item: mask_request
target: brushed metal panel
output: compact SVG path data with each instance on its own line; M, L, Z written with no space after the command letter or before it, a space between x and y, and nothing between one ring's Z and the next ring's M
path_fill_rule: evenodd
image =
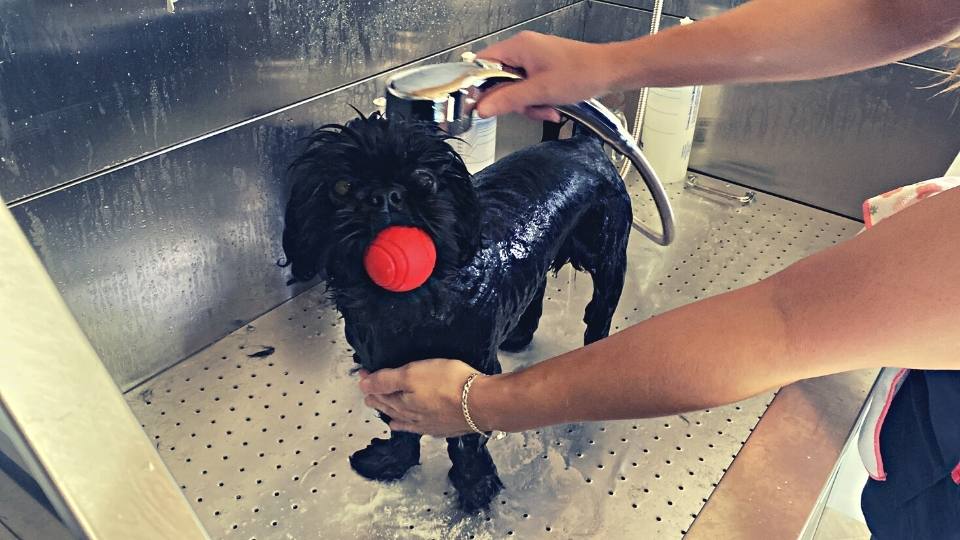
M301 2L185 0L176 1L174 14L166 12L167 1L77 0L70 2L46 0L11 0L0 3L0 192L8 202L317 94L524 21L572 3L577 0L493 0L481 3L468 0L349 0L306 0Z
M0 540L69 540L73 538L65 527L51 511L37 500L15 480L5 473L4 469L0 468Z
M682 18L687 16L697 20L716 15L742 4L749 0L664 0L664 14ZM909 63L930 68L951 71L960 63L960 49L944 47L939 47L914 56L904 61ZM616 7L620 6L648 11L653 9L654 0L590 0L591 4L598 6ZM642 28L638 27L634 34L621 37L615 39L626 39L645 34L649 24L649 20ZM615 24L617 18L611 17L604 21ZM629 16L622 12L618 12L620 16ZM596 41L609 41L613 39L602 39ZM594 31L602 32L601 27Z
M749 0L664 0L663 7L664 14L680 17L688 16L695 19L700 19L715 15L744 3ZM596 4L617 5L636 9L653 10L654 0L590 0Z
M204 539L209 538L144 432L70 312L14 218L0 199L0 340L4 345L4 354L0 358L0 424L55 510L74 537L113 540L134 538L153 539Z
M879 371L870 369L849 372L799 381L780 390L689 531L686 540L710 540L720 538L751 540L798 538L853 429L856 425L863 404Z
M605 43L630 39L648 34L651 21L651 12L637 9L632 9L600 2L591 1L588 5L584 26L583 41L598 43ZM662 23L675 18L665 16Z
M942 175L960 148L960 114L956 114L960 95L955 93L936 96L937 90L921 88L940 76L936 72L903 65L891 65L855 74L816 81L781 84L710 87L705 89L690 167L858 219L865 199L895 187Z
M382 94L384 75L130 166L17 205L12 208L77 319L118 384L125 389L203 347L299 292L285 286L286 273L273 264L281 255L282 208L288 193L282 175L299 146L297 140L318 125L347 119L355 115L348 105L371 111L373 98ZM580 38L584 8L580 3L468 45L474 50L524 28ZM510 134L506 141L515 146L539 140L539 125L514 118L504 118L502 133ZM429 61L457 60L464 47L441 53ZM517 133L528 133L530 138L522 142ZM501 153L510 150L506 144L499 144Z
M960 94L935 95L940 90L922 88L941 80L942 73L899 63L859 73L815 81L761 85L740 85L705 87L691 160L691 168L859 219L862 200L902 184L942 175L960 147L960 115L955 113ZM649 26L649 12L591 1L584 32L585 39L599 42L626 39L645 34ZM607 105L624 111L632 124L637 92L624 92L604 97ZM664 27L679 23L675 17L664 17Z
M938 47L904 60L903 62L931 68L952 72L960 63L960 48L946 47Z
M584 41L602 43L631 39L648 34L651 21L651 12L600 2L591 1L588 8L584 28ZM639 92L634 90L615 92L602 97L601 101L613 110L623 113L627 120L627 125L632 128L636 111ZM665 29L679 24L680 19L674 16L664 15L661 21L661 29Z

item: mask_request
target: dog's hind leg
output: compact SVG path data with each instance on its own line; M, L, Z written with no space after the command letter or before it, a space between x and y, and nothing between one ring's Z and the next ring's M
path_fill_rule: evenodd
M410 468L419 464L420 454L420 435L404 432L392 432L389 439L374 438L367 447L354 453L350 457L350 465L360 475L371 480L386 481L400 480ZM381 418L389 424L390 418L381 413Z
M632 214L628 198L617 193L605 201L597 223L592 223L588 228L594 231L594 241L590 246L591 253L586 254L586 262L582 265L591 275L593 286L593 295L585 311L584 320L586 327L584 338L585 346L608 336L612 319L622 292L626 269L626 255Z
M499 348L504 351L515 352L522 350L531 342L534 334L538 327L539 321L543 311L543 298L545 293L546 283L546 279L544 278L533 298L521 316L517 324L504 341Z
M449 456L453 465L447 475L457 491L459 507L464 511L471 513L488 508L492 500L502 490L503 485L498 476L496 467L486 447L487 438L476 433L447 439Z

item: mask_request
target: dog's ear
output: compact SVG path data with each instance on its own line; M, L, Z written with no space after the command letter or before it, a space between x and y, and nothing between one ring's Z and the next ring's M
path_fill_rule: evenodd
M455 192L455 200L457 204L457 217L454 228L456 233L460 256L460 264L464 263L472 257L479 248L481 240L480 236L481 214L480 203L473 184L473 180L460 156L451 148L452 155L449 176L453 176L453 181L448 184L449 188Z
M332 212L328 202L324 203L316 193L311 193L311 186L306 182L296 182L286 209L282 245L286 260L295 281L309 281L322 272L328 243L324 227L318 222L324 213Z
M473 183L473 179L461 157L447 140L454 138L445 134L434 132L433 136L433 151L426 154L430 156L425 162L430 163L435 170L439 170L446 190L450 195L454 214L451 226L457 250L456 265L463 265L475 254L481 243L480 230L481 213L480 203Z
M287 180L292 186L286 210L282 244L286 260L295 281L308 281L318 275L325 278L325 268L333 239L331 235L332 221L336 209L330 197L329 181L331 168L343 161L343 157L353 143L342 132L342 126L333 125L320 127L307 138L307 148L287 169Z

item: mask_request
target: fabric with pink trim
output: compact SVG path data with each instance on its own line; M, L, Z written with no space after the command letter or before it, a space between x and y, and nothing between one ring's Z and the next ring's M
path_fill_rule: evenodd
M887 479L880 450L880 435L884 420L892 402L910 370L898 368L889 367L882 370L867 407L866 416L859 435L858 448L863 464L872 479L882 481ZM864 230L871 228L884 219L929 197L960 185L960 177L945 177L925 181L895 189L863 202ZM951 477L960 485L960 463Z

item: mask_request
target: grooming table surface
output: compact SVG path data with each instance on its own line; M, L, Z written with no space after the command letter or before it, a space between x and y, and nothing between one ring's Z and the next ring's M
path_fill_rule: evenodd
M347 456L387 429L363 403L349 370L354 366L338 315L323 301L322 285L302 294L127 393L128 401L213 538L427 538L680 538L686 532L774 396L764 394L735 405L659 419L566 425L517 434L489 444L506 488L485 515L465 516L455 510L446 474L449 465L444 441L424 438L421 462L401 482L385 485L364 480L350 469ZM750 206L740 206L699 192L671 186L679 232L675 245L662 249L635 233L631 239L628 276L614 324L615 331L675 307L757 281L794 261L855 234L859 223L760 193ZM523 353L500 355L506 371L573 349L582 343L582 314L591 292L590 277L567 268L549 282L543 318L531 348ZM655 224L650 203L633 176L631 183L638 214ZM701 184L742 193L743 189L700 176ZM276 348L270 356L251 356L269 347Z

